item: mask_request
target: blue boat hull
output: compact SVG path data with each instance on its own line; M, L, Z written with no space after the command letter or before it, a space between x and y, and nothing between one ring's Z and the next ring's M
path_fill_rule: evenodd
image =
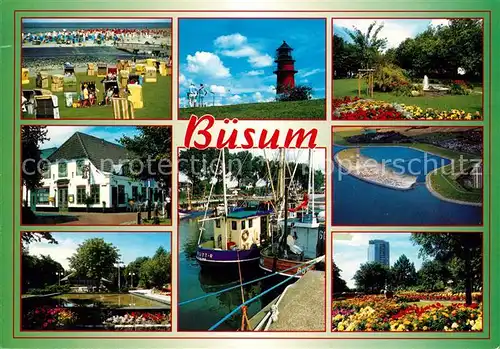
M260 252L259 248L255 247L248 250L220 250L198 247L196 257L197 260L202 267L217 267L226 268L237 267L239 262L242 267L253 265L254 267L258 264L260 257Z

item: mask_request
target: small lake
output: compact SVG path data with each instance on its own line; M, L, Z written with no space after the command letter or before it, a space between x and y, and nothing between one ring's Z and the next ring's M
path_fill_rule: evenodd
M178 298L179 302L185 301L234 286L239 285L239 278L219 273L202 272L195 258L196 248L199 231L199 225L197 219L185 219L180 221L179 231ZM238 287L229 291L193 302L178 307L178 330L183 331L206 331L243 302L240 288ZM267 279L244 286L244 295L246 301L283 280L280 276L272 276ZM253 316L274 299L279 296L284 289L289 283L285 283L248 305L247 313L249 318ZM241 313L237 312L234 316L217 328L217 330L230 331L238 329L241 324ZM255 270L244 276L245 281L249 281L265 275L257 265ZM206 222L206 236L213 235L213 230L210 229L212 222Z
M344 173L340 173L336 164L334 168L332 181L333 187L333 224L338 225L477 225L482 224L482 207L456 204L440 200L429 192L425 185L425 175L435 169L450 163L450 160L411 148L399 146L369 146L361 148L361 154L374 159L396 169L401 173L417 175L417 185L413 189L405 191L395 190L366 182ZM347 148L342 146L333 146L333 154Z
M90 307L94 306L115 307L165 307L166 304L131 294L73 294L69 293L56 296L51 298L57 301L59 306L64 307L72 307L85 306Z

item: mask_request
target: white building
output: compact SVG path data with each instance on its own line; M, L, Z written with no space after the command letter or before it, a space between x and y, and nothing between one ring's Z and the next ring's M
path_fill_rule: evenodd
M90 211L122 211L130 207L130 201L136 203L145 203L148 199L152 202L164 202L167 198L167 191L160 190L155 180L145 181L140 181L133 179L126 175L129 168L130 155L124 147L84 133L76 132L56 150L51 149L48 153L42 150L42 157L46 156L45 161L50 164L48 170L44 172L42 183L40 188L33 192L26 192L26 188L23 188L23 200L28 200L28 204L33 210L42 211L83 211L87 209L87 202Z

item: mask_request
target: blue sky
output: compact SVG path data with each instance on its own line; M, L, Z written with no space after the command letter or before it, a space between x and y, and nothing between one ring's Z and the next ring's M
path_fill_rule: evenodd
M354 233L333 233L333 259L338 267L342 270L341 276L347 283L348 287L354 287L354 281L352 278L361 265L367 262L368 254L368 246L369 240L376 239L384 240L389 242L390 254L390 264L393 265L401 255L405 254L411 262L413 262L417 271L421 267L423 260L418 257L419 249L419 245L414 245L410 240L411 233L363 233L358 232Z
M297 84L305 84L313 87L313 98L325 98L325 20L319 19L181 19L179 23L179 58L180 62L179 95L181 108L185 106L186 93L191 81L198 87L201 82L216 94L216 104L232 104L270 101L275 95L276 76L273 72L275 67L274 58L275 52L284 40L294 49L295 66L298 71L295 77ZM208 94L206 101L212 103L212 95Z
M29 244L28 248L30 254L37 255L49 255L66 269L68 269L68 258L76 252L78 245L90 238L103 238L106 242L111 243L118 248L121 256L121 261L127 264L139 257L146 256L153 256L156 251L160 246L164 247L166 251L171 251L171 233L163 232L152 233L146 232L94 233L90 233L82 232L78 233L64 232L57 232L51 234L58 242L58 244L50 244L46 242L37 242Z
M115 126L47 126L48 133L47 136L50 140L45 142L40 145L41 150L42 149L60 146L77 131L91 135L118 144L116 140L120 138L124 135L131 136L139 134L139 132L136 127L132 126L121 127Z
M375 21L378 23L384 23L384 27L378 35L379 38L388 38L388 43L387 48L395 48L406 39L414 37L418 34L426 30L429 25L447 25L448 20L444 19L380 19L333 19L333 30L335 35L338 35L349 41L351 41L345 30L352 30L354 26L360 29L363 33L366 33L368 26Z

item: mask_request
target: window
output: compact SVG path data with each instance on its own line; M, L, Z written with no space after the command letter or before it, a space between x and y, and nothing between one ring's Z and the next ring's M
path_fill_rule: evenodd
M79 176L83 176L83 174L84 160L76 160L76 175Z
M67 163L63 162L58 164L58 176L61 178L67 177Z
M237 230L237 222L235 221L231 221L232 224L231 227L232 230Z
M49 193L50 191L48 187L46 187L38 189L37 194L37 203L42 204L48 204L49 202Z
M86 187L84 186L77 186L77 192L76 203L79 204L85 204L86 192Z
M220 228L221 226L221 220L220 219L216 219L216 228Z
M137 200L138 198L138 187L136 186L132 186L132 198L133 200Z
M125 186L123 185L118 185L118 204L125 204Z
M93 200L93 204L99 204L100 202L100 186L95 184L90 186L90 196Z
M253 226L253 219L249 219L248 222L248 228L252 228Z
M245 229L245 220L242 220L241 223L241 228L242 230Z
M51 178L50 163L46 162L44 162L41 167L42 173L44 179L49 179Z

